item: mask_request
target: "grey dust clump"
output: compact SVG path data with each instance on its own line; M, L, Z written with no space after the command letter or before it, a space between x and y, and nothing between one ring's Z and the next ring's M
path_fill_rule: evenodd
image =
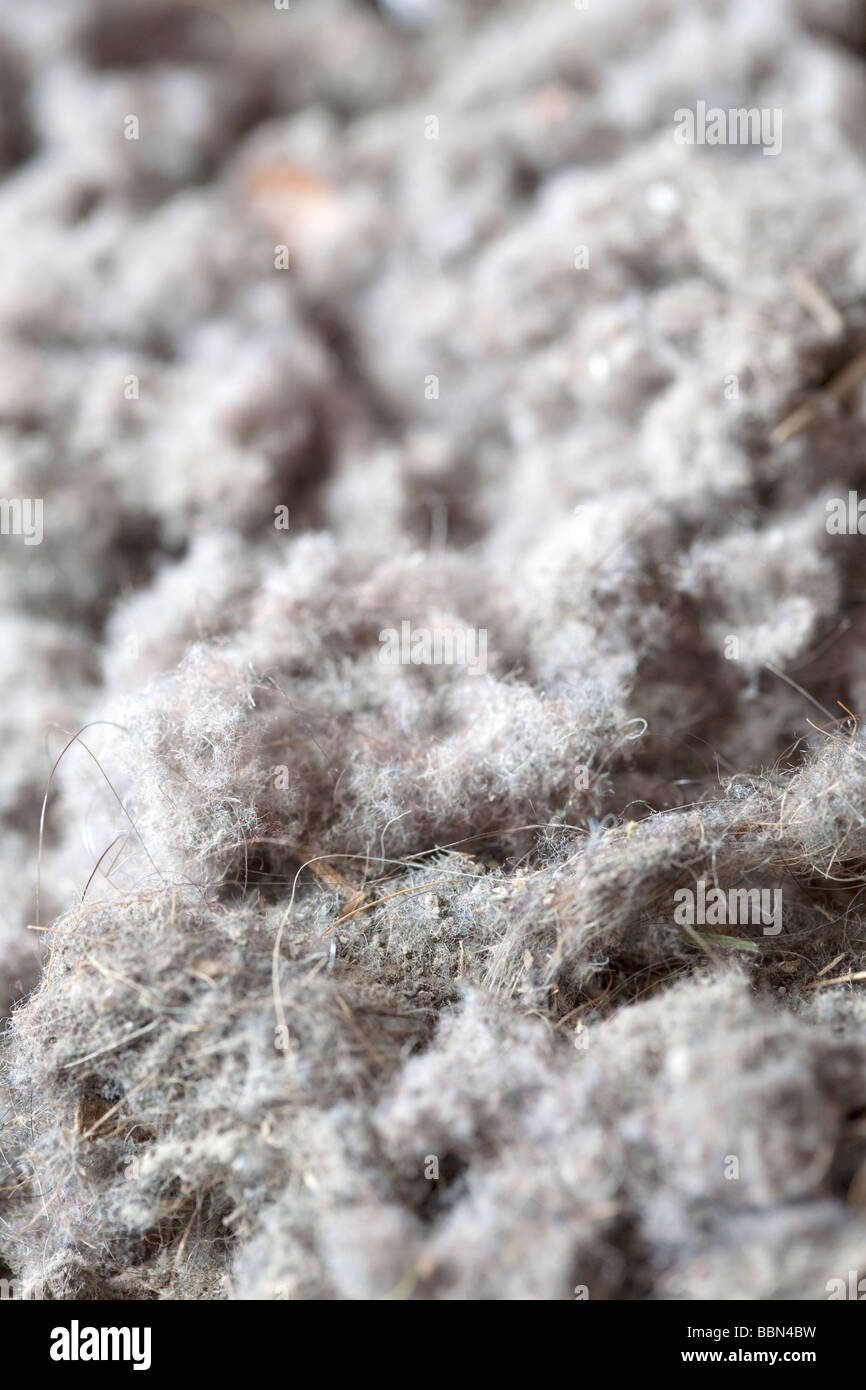
M866 673L859 518L866 370L862 22L853 3L639 0L611 3L203 3L0 0L0 795L2 1072L0 1076L0 1277L22 1297L60 1299L819 1299L866 1264ZM828 502L842 498L856 524L828 528Z

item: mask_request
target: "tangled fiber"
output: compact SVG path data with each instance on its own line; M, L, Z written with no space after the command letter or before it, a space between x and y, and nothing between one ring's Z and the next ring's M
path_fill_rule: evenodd
M861 536L828 533L827 503L863 486L866 28L854 0L620 0L604 4L296 0L288 11L249 0L0 2L0 493L45 500L42 544L0 535L2 912L1 1271L28 1297L56 1299L814 1299L866 1262L866 681ZM673 113L696 103L782 112L782 149L678 144ZM782 927L675 916L677 895L698 885L782 893ZM483 664L383 661L382 634L484 633Z

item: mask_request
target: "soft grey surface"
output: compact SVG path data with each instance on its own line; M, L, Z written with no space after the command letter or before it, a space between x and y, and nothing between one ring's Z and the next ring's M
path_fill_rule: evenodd
M120 1298L573 1298L815 1298L866 1261L866 1045L863 982L826 983L863 969L866 842L862 537L827 535L826 502L862 485L863 390L822 391L860 351L866 326L865 30L858 4L643 0L503 4L215 3L1 2L0 115L0 496L44 498L44 543L0 536L2 908L0 981L13 1018L3 1042L4 1261L29 1296ZM783 932L676 925L673 893L696 880L783 889ZM781 110L783 151L676 144L674 112L696 104ZM412 625L486 630L489 670L381 664L379 632ZM40 807L54 760L79 728L49 787L38 923L34 898ZM803 404L812 414L789 438L780 426Z

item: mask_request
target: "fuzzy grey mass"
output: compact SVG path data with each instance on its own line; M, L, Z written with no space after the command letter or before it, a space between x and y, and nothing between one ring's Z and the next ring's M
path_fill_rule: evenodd
M866 489L866 22L855 0L382 0L122 0L0 0L0 1006L0 1275L30 1299L813 1300L866 1263L866 593L857 488ZM678 138L678 111L777 115L748 142ZM778 892L779 919L703 910L706 901L757 902Z

